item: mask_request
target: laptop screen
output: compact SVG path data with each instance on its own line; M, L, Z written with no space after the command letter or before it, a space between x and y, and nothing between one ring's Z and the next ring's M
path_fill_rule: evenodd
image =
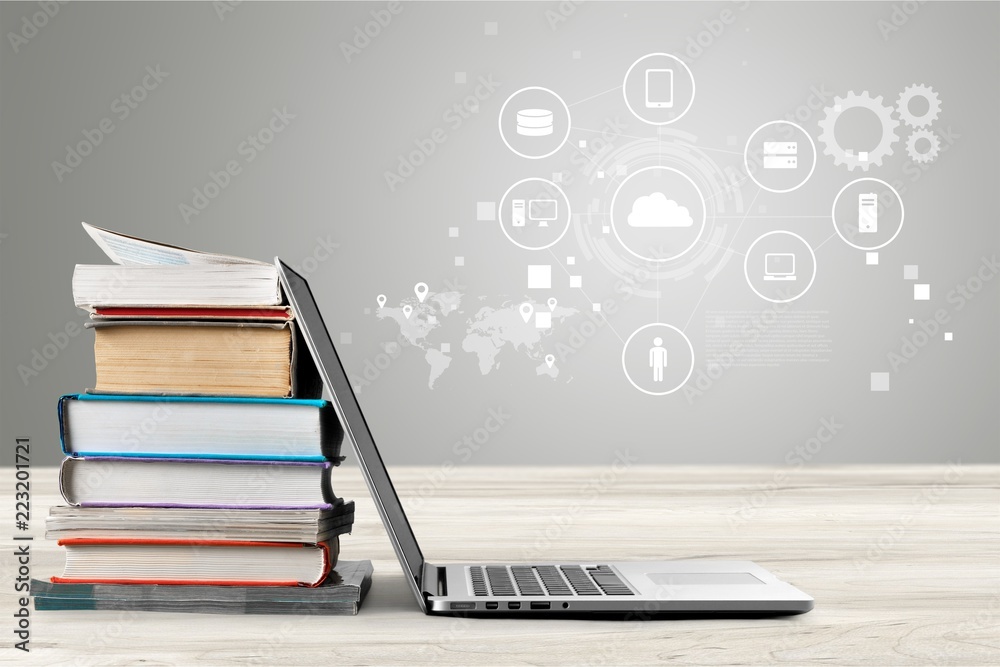
M353 445L366 480L387 531L403 567L411 576L419 602L424 604L420 588L424 559L358 402L306 280L276 258L275 263L284 289L304 337L347 436Z

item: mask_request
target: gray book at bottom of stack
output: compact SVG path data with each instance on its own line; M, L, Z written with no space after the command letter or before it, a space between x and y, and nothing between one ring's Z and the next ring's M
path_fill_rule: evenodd
M102 584L61 584L32 579L30 594L34 598L36 610L111 610L233 614L353 615L357 614L364 599L371 586L373 568L370 560L357 561L340 561L324 582L318 587L233 586Z

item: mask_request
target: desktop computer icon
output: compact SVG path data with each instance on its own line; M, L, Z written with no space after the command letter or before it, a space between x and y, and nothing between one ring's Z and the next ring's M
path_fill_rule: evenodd
M764 276L763 279L767 281L792 281L796 280L795 269L795 255L792 253L767 253L764 258L765 262Z
M858 220L859 232L864 233L876 233L878 228L878 196L874 193L863 193L858 195Z
M528 201L528 219L533 222L537 222L539 227L548 227L550 222L558 219L558 202L554 199L532 199Z
M525 212L525 199L514 199L512 202L512 227L524 227L526 223Z

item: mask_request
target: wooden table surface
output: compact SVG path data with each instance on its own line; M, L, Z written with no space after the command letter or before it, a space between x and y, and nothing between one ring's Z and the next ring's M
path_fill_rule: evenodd
M32 611L30 655L12 648L15 567L10 546L2 560L3 636L1 663L59 665L231 665L254 664L307 665L609 665L613 664L998 665L1000 655L1000 467L967 466L810 468L656 467L635 465L616 471L609 466L569 468L394 468L392 472L426 556L431 560L506 560L718 558L753 560L817 598L813 612L788 618L640 621L462 619L420 615L357 469L345 466L333 475L336 492L357 501L356 530L342 540L342 559L371 559L375 565L374 587L357 617L228 616L172 613ZM42 536L48 507L59 502L53 469L32 470L32 576L43 579L62 571L63 552ZM13 470L3 469L7 526L13 526Z

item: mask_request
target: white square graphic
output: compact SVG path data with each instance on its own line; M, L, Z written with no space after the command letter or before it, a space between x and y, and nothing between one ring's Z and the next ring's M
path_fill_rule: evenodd
M576 275L570 275L570 288L582 288L582 276Z
M575 256L567 256L566 261L567 265L575 265Z
M947 341L953 341L953 333L951 332L945 332L944 335L944 340Z
M606 234L610 233L610 226L605 225L605 226L602 227L602 231L605 235Z
M528 289L551 289L551 265L528 265Z
M592 306L592 311L595 312L601 312L601 304L599 303L593 303Z
M918 279L919 272L918 265L904 265L903 270L903 280L914 280Z
M459 228L457 227L450 227L449 230L449 237L452 238L457 238L459 235Z
M460 267L465 265L465 260L464 256L457 256L454 258L454 262L455 266Z
M450 353L451 349L450 343L442 343L440 349L441 353Z
M622 165L618 165L620 166L616 166L616 175L619 176L623 176L627 175L627 170L626 166Z
M477 221L494 221L496 218L496 203L491 201L489 202L477 202Z
M553 172L552 175L552 182L555 183L561 183L563 179L563 173L561 172Z
M581 148L586 148L587 146L587 141L585 140L579 140L578 143L578 147Z
M600 179L604 179L605 177L605 172L602 170L598 170L597 173L597 178Z
M914 300L930 300L930 284L914 284Z
M869 158L868 157L868 152L864 151L859 151L858 154L858 160L861 162L867 162Z
M887 372L872 372L870 380L870 390L874 392L877 391L890 391L890 374Z
M552 323L551 316L551 312L543 311L535 312L535 327L539 329L546 329L551 328Z
M866 252L866 265L879 265L879 256L878 252Z
M914 319L912 318L910 318L908 322L910 323L908 324L914 324Z

